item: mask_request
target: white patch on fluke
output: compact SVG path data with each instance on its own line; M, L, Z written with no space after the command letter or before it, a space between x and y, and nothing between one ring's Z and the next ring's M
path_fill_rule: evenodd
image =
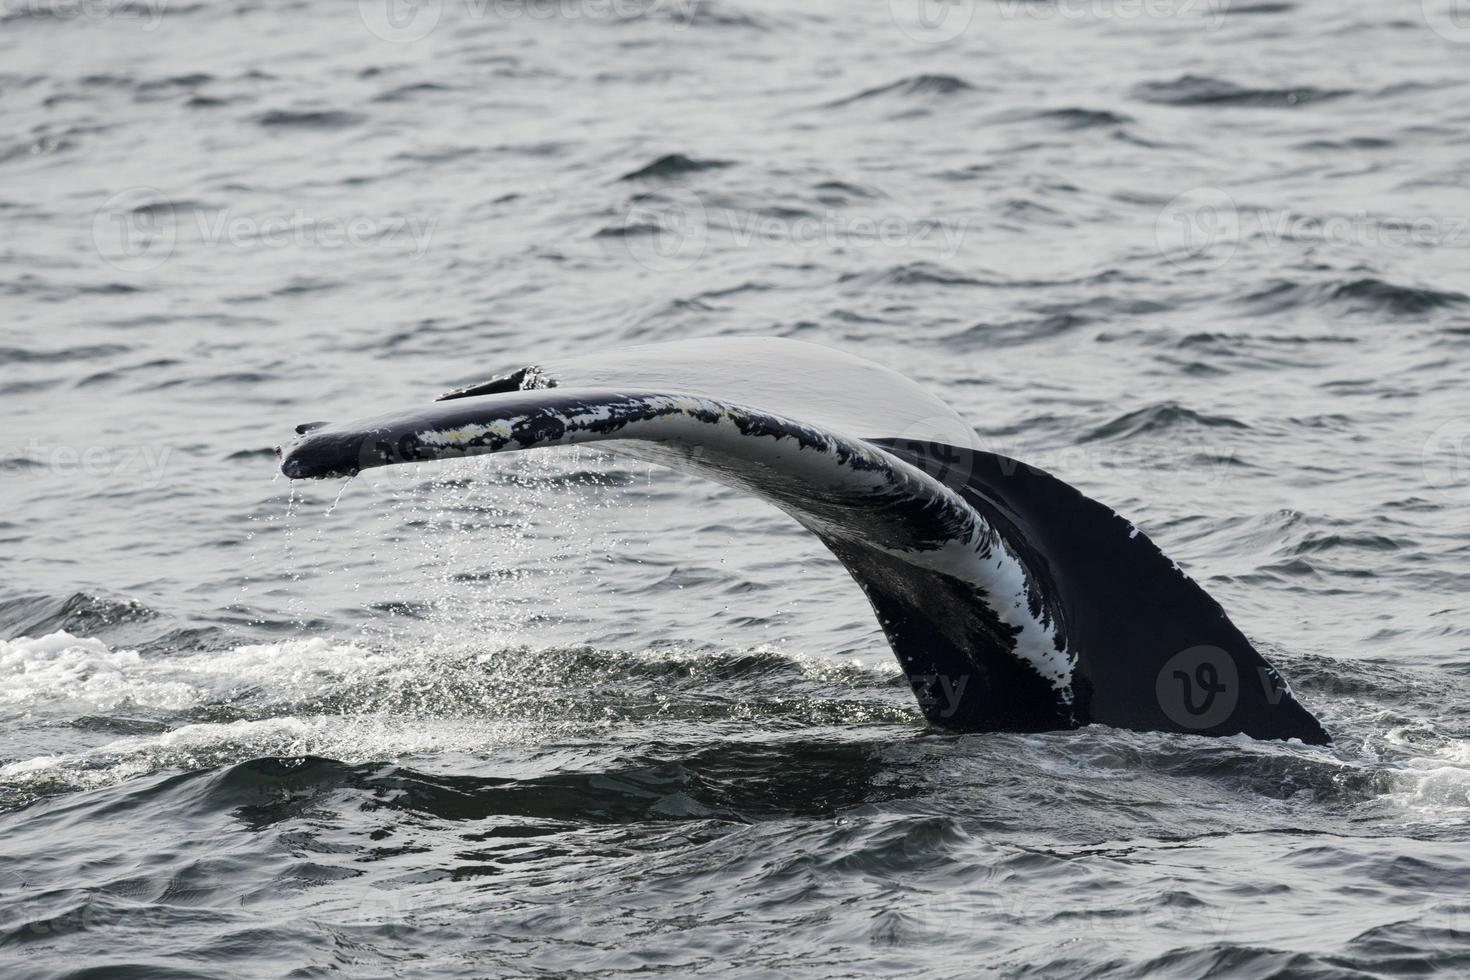
M492 435L502 439L509 439L511 435L511 422L507 420L498 420L487 423L473 423L448 430L427 431L417 435L420 441L427 444L447 448L463 448L476 441Z
M1004 624L1016 630L1013 653L1053 686L1064 704L1073 702L1072 679L1077 657L1061 641L1058 623L1049 625L1030 609L1031 584L1026 569L995 532L972 510L970 534L963 540L950 541L941 549L928 551L877 549L918 566L945 574L971 585L984 594L984 601Z
M860 508L881 494L922 503L929 516L937 515L954 527L954 536L937 549L886 549L862 534L864 527L845 524L793 503L784 505L806 523L919 567L945 574L972 586L1001 622L1014 630L1012 653L1055 688L1061 702L1071 704L1075 654L1065 648L1058 623L1046 621L1045 610L1031 611L1032 582L1024 565L983 517L951 489L909 464L859 439L851 439L780 416L691 394L629 392L612 401L594 402L569 413L542 407L536 416L561 422L564 431L542 444L561 445L603 440L621 442L617 450L636 457L644 446L651 459L666 451L682 452L681 465L757 492L781 487L780 497ZM446 448L492 451L492 447L469 446L489 433L509 441L513 420L502 419L420 434L421 443ZM659 414L634 414L616 432L595 431L633 403ZM769 419L779 425L752 436L742 432L736 418ZM1139 534L1130 523L1130 537Z

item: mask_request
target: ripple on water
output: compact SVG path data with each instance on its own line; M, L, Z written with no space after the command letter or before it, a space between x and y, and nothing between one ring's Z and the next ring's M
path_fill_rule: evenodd
M1236 107L1291 108L1343 98L1353 93L1346 89L1324 89L1306 85L1281 88L1255 88L1215 77L1186 74L1172 80L1144 82L1135 88L1134 95L1141 100L1163 105L1187 107Z
M1411 9L1266 1L1098 20L1098 6L933 4L916 21L886 4L800 5L751 0L610 4L410 4L372 25L303 3L88 5L0 3L3 196L0 486L0 975L77 978L325 975L1225 977L1463 976L1470 972L1470 704L1461 446L1468 309L1455 212L1464 193L1464 52ZM587 455L533 486L494 468L409 472L288 490L270 451L300 420L366 415L547 358L692 333L793 335L865 353L932 388L985 434L1043 466L1054 449L1079 486L1159 535L1288 677L1337 740L1326 748L1113 731L953 737L926 731L862 596L817 542L778 512L709 485ZM43 451L124 442L179 448L163 480L63 472ZM1238 246L1187 253L1221 226L1169 210L1177 195L1213 186L1237 201ZM398 218L434 229L421 255L375 235L338 245L316 232ZM167 261L142 271L102 261L103 234L128 249L172 227L179 239ZM198 215L299 225L303 236L195 237ZM1440 237L1398 247L1389 226L1423 218ZM1316 231L1342 219L1382 240L1342 243ZM668 247L703 230L700 254Z

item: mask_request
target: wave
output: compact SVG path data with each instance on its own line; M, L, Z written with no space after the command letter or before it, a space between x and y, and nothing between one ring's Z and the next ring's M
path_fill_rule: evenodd
M1274 314L1300 308L1335 308L1348 313L1397 316L1415 316L1441 309L1461 306L1470 301L1470 296L1456 291L1401 285L1372 277L1338 282L1310 283L1280 280L1241 298L1240 302L1250 306L1254 312Z
M343 110L269 110L256 116L254 120L258 125L267 128L322 130L332 130L346 128L360 124L365 118L362 114Z
M709 159L697 159L678 153L663 155L649 164L620 176L619 181L663 180L687 174L727 168L735 165L732 161Z
M1028 117L1055 124L1064 130L1076 130L1094 128L1110 128L1123 126L1133 122L1132 117L1106 110L1091 109L1079 107L1063 107L1033 113Z
M1295 86L1283 88L1255 88L1242 86L1224 79L1188 74L1169 81L1145 82L1135 87L1134 96L1146 102L1175 106L1200 106L1290 108L1341 98L1353 94L1349 89L1324 89L1311 86Z
M1077 441L1082 443L1096 441L1125 439L1182 428L1224 428L1244 430L1251 428L1245 423L1227 416L1210 416L1171 401L1155 404L1123 414L1079 437Z
M223 788L221 808L241 806L240 792L262 787L262 801L281 783L373 786L393 809L444 819L496 816L578 822L656 817L746 820L820 812L919 795L940 814L1020 804L1014 794L1040 794L1061 810L1047 819L1073 829L1121 820L1142 773L1184 795L1180 815L1159 814L1155 831L1198 832L1193 810L1239 799L1313 805L1313 825L1351 819L1359 809L1395 808L1415 820L1449 825L1470 820L1470 741L1414 722L1424 705L1464 701L1463 685L1394 666L1291 657L1291 673L1334 695L1326 709L1344 726L1362 701L1402 700L1401 709L1368 722L1360 748L1337 752L1243 738L1211 739L1091 727L1086 737L1063 733L955 737L924 733L904 702L907 695L873 672L819 665L871 692L865 705L849 700L849 710L785 710L761 700L808 680L808 663L760 651L703 657L620 654L635 668L618 681L642 698L639 681L657 678L666 702L641 715L492 718L447 705L428 715L404 709L361 711L321 700L314 713L157 722L135 716L81 715L74 725L106 740L84 750L0 761L0 809L63 793L99 789L169 771L210 772L181 778L195 786L189 806L205 806ZM91 663L136 674L148 661L90 640L57 637L28 642L31 658L67 651ZM486 778L406 770L397 760L413 756L494 758L511 750L526 760L520 766L488 765ZM215 662L236 683L279 675L282 683L311 684L271 658L239 648ZM588 650L558 665L564 687L598 683L581 670L610 672L609 652ZM552 701L565 694L526 674L520 688ZM424 674L421 665L398 662L405 684ZM681 710L697 701L728 703L716 711ZM1105 814L1082 817L1095 803L1116 796ZM342 644L326 644L315 652L347 654ZM761 734L751 737L750 716L763 718ZM241 657L264 657L243 673ZM951 793L958 778L968 789ZM1272 812L1256 815L1270 826Z
M1371 533L1346 533L1312 532L1301 539L1282 548L1282 554L1292 556L1318 554L1341 550L1386 553L1414 548L1414 543L1406 539Z
M93 344L49 349L41 349L10 347L0 347L0 364L29 363L58 363L104 359L129 352L132 348L118 344Z
M1025 318L993 323L989 322L976 324L945 336L942 341L946 349L977 350L1001 346L1021 345L1045 341L1076 330L1095 322L1091 317L1071 312L1058 312L1030 318Z
M12 681L0 699L30 704L58 699L92 708L226 708L235 712L334 711L393 712L426 716L478 714L521 718L573 708L574 700L547 707L525 697L528 686L560 687L563 679L577 678L565 693L603 714L601 686L627 685L629 695L696 691L705 684L752 683L747 693L799 692L804 684L833 685L852 692L885 693L899 683L900 674L850 663L786 654L767 647L741 651L692 649L680 647L625 651L583 647L534 648L474 645L390 647L318 637L156 655L111 646L100 639L58 632L0 642L0 673Z
M0 635L21 636L28 634L48 634L72 631L94 634L118 627L153 620L158 614L155 610L135 600L76 592L62 596L38 595L20 596L0 601Z
M980 277L958 271L934 262L918 261L867 272L843 274L838 281L842 283L860 283L866 286L888 285L904 287L925 286L966 287L1001 287L1013 284L1000 278Z
M850 96L824 104L823 108L836 108L876 99L893 96L904 98L937 96L945 97L976 90L974 86L960 77L946 74L922 74L901 78L888 84L867 89Z
M421 82L400 85L384 91L374 96L372 101L386 103L408 101L424 96L428 96L452 91L451 87L431 82Z
M1296 149L1311 151L1322 151L1336 153L1346 151L1363 151L1389 149L1397 145L1395 141L1379 137L1358 136L1339 139L1317 139L1297 144Z
M389 647L321 637L161 654L124 648L64 632L0 642L0 714L45 712L86 719L85 729L95 735L128 734L75 751L8 761L0 766L0 784L33 794L100 786L163 768L222 765L254 757L313 754L360 762L428 751L477 751L499 740L519 744L646 721L696 721L704 725L760 719L767 728L885 724L915 726L919 717L900 675L853 663L789 655L770 649L718 651L677 648L624 651L584 647L539 649L475 645Z
M1242 4L1231 4L1221 11L1227 15L1265 15L1287 13L1295 9L1298 4L1291 2L1257 2Z

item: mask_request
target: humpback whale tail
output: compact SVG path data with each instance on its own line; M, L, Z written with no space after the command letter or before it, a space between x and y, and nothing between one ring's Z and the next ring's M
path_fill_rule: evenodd
M291 478L349 475L373 466L585 443L707 477L769 500L818 536L863 588L930 724L954 731L1043 731L1099 723L1127 729L1329 742L1327 734L1212 598L1127 520L1047 473L979 447L971 427L919 385L879 365L828 349L788 340L745 338L678 342L546 362L450 392L429 405L344 424L310 423L286 453L281 468Z

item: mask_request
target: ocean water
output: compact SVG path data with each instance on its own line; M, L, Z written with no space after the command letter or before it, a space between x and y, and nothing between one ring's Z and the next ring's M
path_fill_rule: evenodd
M774 0L438 0L313 4L275 0L0 1L0 406L0 974L7 978L382 977L1390 977L1470 974L1470 265L1470 20L1455 2L1115 0L793 3ZM290 484L274 455L297 422L367 415L556 355L717 334L797 337L866 356L917 379L973 422L980 444L1045 467L1135 521L1219 600L1336 738L1330 747L1088 729L1039 735L944 735L927 730L860 592L818 543L777 510L721 487L586 450L376 470L349 481Z

